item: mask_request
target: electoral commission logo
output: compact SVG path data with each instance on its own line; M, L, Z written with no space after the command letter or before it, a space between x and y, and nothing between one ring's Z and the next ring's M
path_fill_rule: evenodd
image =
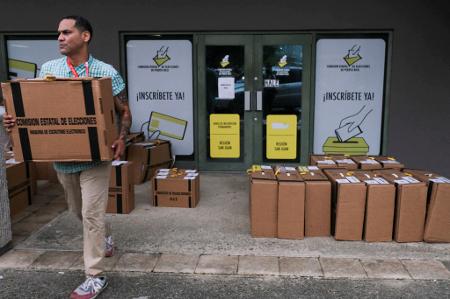
M352 72L359 71L362 69L368 69L370 68L370 64L362 64L363 58L361 54L361 45L355 44L346 51L346 55L342 57L342 58L345 63L346 64L340 63L342 64L336 63L338 64L330 64L326 65L327 70L328 69L337 69L341 71L342 72Z
M162 45L156 52L154 56L153 55L153 60L154 64L146 65L138 65L138 68L149 69L153 72L168 72L173 69L178 69L180 65L167 63L172 59L169 55L169 47L164 45Z

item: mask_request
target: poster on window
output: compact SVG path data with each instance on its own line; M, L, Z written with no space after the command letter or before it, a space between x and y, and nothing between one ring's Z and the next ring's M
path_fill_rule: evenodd
M192 155L194 151L193 132L193 104L192 59L192 43L188 40L129 40L126 45L126 49L128 93L133 121L131 132L144 131L146 135L168 140L172 143L172 150L174 155Z
M383 108L386 42L382 39L321 39L317 42L316 61L315 112L314 125L314 154L321 154L380 155L383 117Z
M8 68L8 78L11 79L21 78L28 79L35 78L39 76L41 65L50 60L56 59L61 57L58 48L58 43L56 38L51 40L14 40L16 39L7 40Z

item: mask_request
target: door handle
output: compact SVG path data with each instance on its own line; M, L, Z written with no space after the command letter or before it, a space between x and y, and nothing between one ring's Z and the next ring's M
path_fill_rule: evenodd
M257 91L256 94L256 111L262 111L263 107L262 98L262 91Z
M245 91L244 94L244 111L249 111L251 110L250 99L250 91Z

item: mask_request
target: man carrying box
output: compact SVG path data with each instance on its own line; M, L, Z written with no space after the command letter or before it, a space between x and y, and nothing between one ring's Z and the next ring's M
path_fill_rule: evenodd
M83 223L84 245L84 257L85 271L87 278L81 285L72 292L71 298L95 298L107 285L106 277L101 275L104 270L102 259L106 256L112 256L114 249L111 236L105 233L105 213L108 197L109 178L111 170L111 162L94 161L96 162L55 162L54 167L57 172L59 180L64 188L69 208ZM125 141L131 125L131 117L124 82L119 73L111 66L92 57L89 53L89 43L92 37L92 27L87 20L79 16L68 16L61 19L58 29L59 52L66 57L47 62L41 67L40 78L48 75L59 77L111 77L114 99L116 110L121 116L121 125L119 138L113 143L114 159L119 159L125 149ZM15 119L10 115L4 115L4 125L9 131L15 124Z

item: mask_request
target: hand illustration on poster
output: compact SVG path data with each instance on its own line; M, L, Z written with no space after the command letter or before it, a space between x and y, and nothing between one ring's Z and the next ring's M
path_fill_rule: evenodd
M373 110L373 109L368 110L368 107L367 110L365 105L356 113L348 116L344 118L340 121L339 127L335 131L336 136L340 142L347 142L350 138L355 137L363 133L361 127L366 118Z

